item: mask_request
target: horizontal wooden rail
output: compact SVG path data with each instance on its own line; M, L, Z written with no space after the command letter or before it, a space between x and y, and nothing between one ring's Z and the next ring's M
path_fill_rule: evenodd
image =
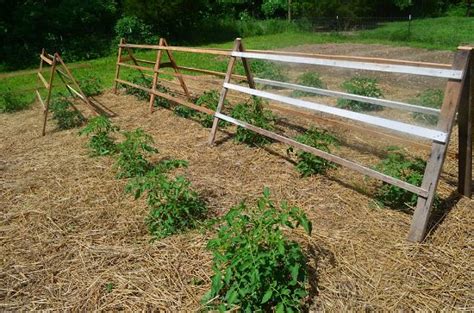
M199 106L192 103L169 95L158 91L154 91L150 89L130 82L119 79L114 80L119 83L123 84L142 90L146 92L155 94L157 96L164 98L168 100L193 109L209 115L213 115L215 111L208 109L209 108Z
M352 100L369 103L381 106L404 110L406 111L415 112L433 115L438 116L441 110L437 109L413 105L401 102L369 97L352 94L324 89L312 87L289 83L270 80L258 78L254 78L255 82L265 85L287 88L311 93L325 96L329 96L338 97L349 100Z
M48 58L42 54L40 54L40 58L44 61L50 65L52 65L53 62L54 61Z
M372 62L381 64L404 65L416 67L425 67L439 69L451 69L452 65L450 64L415 61L370 57L350 56L342 55L332 55L311 53L307 53L287 51L256 50L248 49L246 52L293 56L301 56L326 59L331 60L361 61L366 62ZM158 50L163 50L200 53L204 54L223 55L231 56L232 50L228 49L206 48L194 48L190 47L168 46L135 44L119 44L119 47ZM142 60L148 62L153 62L148 60ZM138 58L137 61L141 61Z
M353 56L341 55L332 55L324 54L310 53L287 51L261 50L257 50L247 49L246 52L265 53L269 54L284 55L303 56L310 57L327 59L332 60L337 60L356 61L373 62L383 64L410 65L408 66L425 67L451 69L453 64L439 63L426 62L418 61L413 61L394 59L390 59L374 57Z
M442 143L445 143L447 139L447 133L440 131L418 126L400 122L378 117L350 111L316 103L275 94L263 91L240 86L234 84L224 83L224 88L244 93L277 101L291 105L340 117L349 119L398 132L431 140Z
M234 51L231 55L235 57L276 61L294 63L326 66L353 69L374 71L396 73L410 74L435 77L460 80L463 76L463 70L453 70L412 66L391 64L383 64L366 62L362 62L339 60L331 60L319 58L301 57L295 56L267 54L263 53L258 53L240 52Z
M49 83L46 80L43 75L39 72L37 74L40 79L44 85L46 89L49 89L50 87Z
M170 46L148 45L136 44L120 44L117 46L124 48L133 48L157 50L163 50L183 52L188 52L204 54L219 55L223 55L230 56L230 51L228 50L209 48L203 49L199 48L184 47Z
M141 66L125 63L117 63L118 66L121 66L134 69L145 71L154 72L154 69L150 67L147 67Z
M220 113L215 113L215 117L239 126L253 131L260 134L287 144L335 163L349 168L370 177L378 179L414 193L422 197L427 197L429 191L384 174L356 163L331 154L307 145L301 143L281 135L276 134L264 129L252 125L225 115Z
M138 62L148 64L154 65L156 63L153 61L144 59L140 59L136 58L135 60ZM131 58L130 59L131 61Z

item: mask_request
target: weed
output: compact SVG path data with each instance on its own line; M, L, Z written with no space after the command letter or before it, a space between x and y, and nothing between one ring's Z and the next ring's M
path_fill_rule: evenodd
M375 98L379 98L383 96L382 92L378 84L376 79L365 77L356 76L344 82L342 86L348 93ZM349 109L355 111L372 111L381 110L383 107L373 104L359 101L343 99L338 99L337 106L344 109Z
M30 103L24 99L24 98L13 92L9 89L6 90L1 92L0 95L0 113L10 113L27 109L30 105Z
M214 90L210 91L206 91L196 100L195 104L199 106L205 107L214 111L216 111L220 95L217 91ZM198 115L199 120L202 125L207 128L211 128L213 123L214 116L207 114L199 112ZM228 125L228 123L224 121L219 121L219 127L224 127ZM228 106L228 101L225 99L224 106Z
M428 89L419 95L415 101L415 104L426 107L439 109L442 104L444 96L444 92L439 89ZM438 121L438 116L437 116L415 112L414 111L413 116L417 121L431 125L436 125Z
M270 110L265 109L262 100L254 97L250 103L241 103L236 105L231 112L232 117L243 121L263 129L270 130L274 129L274 122L276 118ZM257 146L266 144L272 141L268 138L252 131L239 126L236 131L235 140L239 142L245 143L251 146Z
M91 136L88 145L91 151L93 156L102 156L111 154L115 153L117 149L116 145L113 140L110 136L110 134L119 130L119 128L111 123L111 122L107 117L103 116L99 116L97 117L91 118L85 128L80 131L80 135L84 135Z
M265 188L263 195L258 201L257 207L249 208L244 202L233 208L223 217L223 223L220 227L216 238L209 241L208 248L213 254L213 272L211 290L205 295L203 302L211 309L217 309L221 312L238 308L244 312L263 311L292 312L301 310L302 301L307 295L305 288L308 280L308 276L305 257L299 244L286 238L283 229L288 227L292 229L301 225L309 235L312 229L311 223L300 209L295 207L290 207L283 201L279 208L271 201L269 189Z
M101 80L97 77L90 75L86 76L80 80L79 84L82 90L87 97L96 96L102 93L103 91L103 85Z
M113 283L110 282L105 285L105 289L108 293L112 292L115 287Z
M299 76L296 83L306 86L318 88L325 88L325 85L322 80L318 72L306 72ZM292 92L292 97L312 96L315 94L307 92L296 90Z
M426 163L425 161L419 158L409 158L399 151L399 147L389 147L387 157L380 162L376 167L377 170L387 175L400 179L416 186L420 186L422 182ZM416 205L418 196L415 194L393 185L384 182L381 187L377 190L375 197L381 204L398 209L404 209L407 207L412 207ZM439 200L435 200L436 204Z
M76 109L74 107L71 101L67 97L61 96L53 100L51 104L49 109L53 114L53 119L56 120L58 128L62 130L69 129L81 126L86 120L82 114Z
M133 131L124 131L125 140L117 145L119 155L115 165L118 170L117 178L130 178L140 176L144 176L152 167L146 156L153 153L158 153L157 149L150 145L154 143L152 137L139 128Z
M309 176L316 174L324 174L328 169L337 167L334 163L320 157L314 155L308 152L298 151L297 153L298 161L296 168L303 178ZM338 145L339 141L332 135L326 131L313 128L311 128L302 135L299 136L295 139L299 142L318 149L329 153L331 145L332 146ZM291 147L289 151L293 150Z

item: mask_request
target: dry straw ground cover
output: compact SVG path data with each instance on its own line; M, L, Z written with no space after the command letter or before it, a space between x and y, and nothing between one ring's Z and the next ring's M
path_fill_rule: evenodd
M144 220L148 210L143 199L137 201L123 192L126 180L116 180L111 158L90 158L85 137L78 136L78 129L56 132L51 122L47 137L40 137L41 119L37 104L32 110L0 116L0 263L0 309L9 311L41 309L64 310L143 310L196 311L201 308L200 301L210 285L212 255L204 248L214 232L197 230L151 242ZM160 152L156 160L165 157L188 160L189 167L176 170L186 176L205 200L212 216L219 216L244 199L251 202L257 199L265 186L269 187L275 200L284 200L305 210L314 225L311 237L299 234L298 238L309 259L312 304L311 310L339 311L344 310L474 310L474 201L467 199L456 199L453 195L456 177L455 144L451 149L439 189L440 197L452 208L438 212L437 225L424 244L410 244L405 241L412 214L378 206L372 197L376 183L342 168L330 169L326 175L301 178L294 166L295 156L287 154L286 146L274 143L262 148L253 148L234 142L231 136L235 129L231 127L219 134L217 147L207 146L208 130L196 122L178 117L171 110L159 109L150 117L147 112L147 103L126 95L115 95L108 92L96 98L118 115L111 120L122 129L142 128L152 135ZM365 163L375 163L383 154L387 140L374 141L371 135L362 133L343 143L337 152ZM278 131L293 135L297 131L287 125L312 126L304 117L289 117L277 125ZM336 125L320 125L344 138L344 131ZM360 151L360 145L370 142L375 147L369 151Z

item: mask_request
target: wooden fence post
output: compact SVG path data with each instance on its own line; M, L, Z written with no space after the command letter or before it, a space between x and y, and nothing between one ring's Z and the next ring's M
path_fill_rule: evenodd
M458 50L455 56L452 68L456 70L464 70L464 76L461 81L454 80L450 79L447 84L444 100L442 105L440 119L439 118L437 129L447 133L447 137L446 142L442 143L438 142L433 142L430 158L428 159L421 187L429 192L427 197L418 197L417 205L413 216L408 238L409 241L418 242L422 241L425 237L432 210L432 205L434 201L437 186L446 155L452 128L459 105L461 97L462 89L465 85L465 78L469 60L470 51L462 50Z
M49 108L50 101L51 97L53 82L56 67L57 61L55 56L55 54L52 63L52 65L50 75L49 84L47 88L48 90L47 97L45 102L44 113L43 125L42 132L42 136L45 136L46 132L46 126Z
M122 54L122 49L121 45L125 43L125 39L123 38L120 39L117 60L115 77L114 82L114 88L113 90L114 94L118 94L117 93L118 84L117 79L119 79L120 71L120 66Z
M192 99L191 98L190 94L183 78L179 70L176 62L171 51L167 50L165 50L167 54L171 64L176 74L180 84L188 100ZM163 43L165 46L169 46L165 38Z
M152 92L151 91L150 96L149 109L150 113L153 113L154 109L154 105L156 94L155 95L156 90L156 86L158 82L158 80L160 65L162 57L162 50L160 49L161 50L157 50L156 60L154 66L154 70L152 84L151 88ZM159 42L159 46L165 45L164 44L164 39L160 38Z
M228 89L224 85L230 82L232 74L235 65L236 57L231 55L228 65L225 78L224 77L224 82L223 86L221 90L219 101L215 112L219 114L222 109L222 107L228 92ZM208 140L210 145L214 144L216 134L219 120L220 119L214 116L213 124L212 126L210 135ZM238 51L240 47L241 43L241 38L237 38L234 43L233 51Z
M458 141L459 152L458 171L458 191L460 194L472 198L472 151L474 108L474 58L473 47L467 48L470 52L470 60L467 75L463 91L458 116Z

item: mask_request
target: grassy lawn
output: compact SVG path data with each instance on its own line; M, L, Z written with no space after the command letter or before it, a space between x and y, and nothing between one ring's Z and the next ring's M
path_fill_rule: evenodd
M407 22L400 22L388 23L376 29L349 33L329 33L289 32L244 38L244 43L247 49L274 49L305 44L336 43L352 42L372 44L384 44L402 46L409 46L432 49L447 50L454 50L459 44L474 43L474 18L450 17L416 20L412 22L409 34ZM112 87L115 70L116 55L111 56L85 62L75 63L70 65L79 66L72 71L78 80L87 76L94 76L101 80L105 88ZM0 77L1 84L0 93L5 90L10 89L25 98L26 101L33 101L34 97L33 91L38 83L36 74L26 71L19 71L17 75L11 76L12 72ZM222 71L226 71L227 59L220 57L200 54L180 53L174 53L179 65ZM202 47L232 48L233 41L223 43L206 45ZM154 51L136 53L141 58L154 60L155 56ZM125 77L136 71L123 68L121 77ZM66 90L58 88L54 93L63 92ZM242 71L238 67L236 71Z

